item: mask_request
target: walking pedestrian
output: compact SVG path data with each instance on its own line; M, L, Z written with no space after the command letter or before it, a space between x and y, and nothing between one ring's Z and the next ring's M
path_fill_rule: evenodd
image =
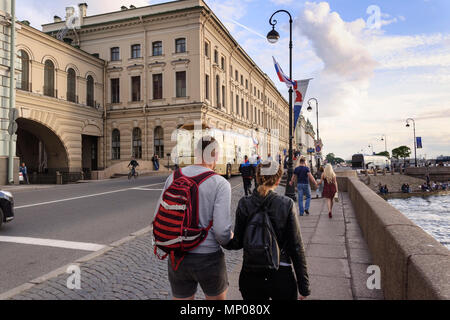
M224 248L231 250L239 250L243 248L243 263L239 279L239 288L244 300L292 300L303 299L310 295L309 280L305 255L300 229L296 206L292 199L276 193L274 191L280 183L283 172L282 166L276 161L267 161L257 167L256 175L259 186L257 191L250 197L245 197L240 200L236 212L236 219L233 239ZM255 220L262 220L266 222L265 226L270 227L273 231L273 241L280 252L274 268L267 258L266 250L254 250L263 238L255 239Z
M298 200L300 215L301 216L305 214L309 215L310 204L311 200L311 192L310 181L317 189L317 183L311 173L309 168L306 165L306 158L301 155L299 162L299 166L295 168L294 173L290 182L290 186L294 184L295 180L297 180ZM306 197L305 207L304 205L304 196Z
M19 170L22 174L24 183L27 184L29 184L28 173L27 168L24 162L23 162L19 169Z
M242 176L245 194L245 196L247 196L252 193L251 190L251 186L254 175L253 173L254 171L254 167L250 163L247 155L245 155L244 159L244 163L241 164L239 170Z
M178 170L166 180L164 190L157 205L153 227L153 234L157 248L165 251L170 257L168 264L168 276L174 300L194 300L199 283L205 295L207 300L225 300L228 288L228 281L224 254L220 246L229 243L232 238L230 209L231 201L231 186L227 180L213 171L219 158L219 144L213 137L207 136L200 140L197 146L202 155L202 163L198 165L192 165ZM183 231L178 234L174 229Z
M321 178L324 171L324 170L323 166L320 166L318 174L318 177L319 181L317 181L318 185L319 185L317 189L316 190L316 198L322 197L323 190L324 186L324 183L322 179Z
M261 157L259 156L258 155L256 161L253 165L253 172L256 172L256 169L261 162ZM256 177L256 175L253 175L254 179L255 189L254 187L254 191L255 193L258 187L258 183Z
M154 170L157 171L158 171L160 166L159 163L159 159L158 155L155 154L152 158L153 166Z
M327 164L325 167L324 172L321 178L324 182L323 197L327 199L327 204L329 213L329 217L331 220L332 216L333 203L335 195L338 191L338 187L337 182L336 175L334 172L331 164Z

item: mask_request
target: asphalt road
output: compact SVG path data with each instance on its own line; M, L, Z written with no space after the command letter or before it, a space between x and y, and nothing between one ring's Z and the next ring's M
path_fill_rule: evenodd
M101 246L110 244L148 226L151 223L155 207L167 177L141 177L137 180L117 179L95 182L51 187L43 189L13 192L15 203L15 220L3 226L0 232L0 293L4 292L71 262L96 250ZM234 188L242 182L238 176L229 181Z

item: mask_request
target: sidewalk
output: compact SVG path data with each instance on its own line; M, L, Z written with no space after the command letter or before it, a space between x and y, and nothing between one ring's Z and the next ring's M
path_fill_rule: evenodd
M123 243L117 243L107 252L93 259L81 259L76 263L81 269L81 290L69 290L66 285L69 275L60 270L59 275L37 279L24 286L24 291L17 290L12 298L20 300L87 299L121 299L172 299L167 277L167 261L159 261L153 254L150 232L131 238ZM306 251L312 294L308 299L383 299L380 290L373 291L366 289L367 276L366 271L371 259L357 223L347 195L344 193L340 195L341 201L335 205L333 219L329 220L325 201L321 199L312 199L311 215L300 218L303 239ZM228 300L241 300L238 283L243 251L225 251L230 285ZM238 201L243 193L241 188L233 189L232 204L233 217ZM196 299L204 299L203 291L199 288Z

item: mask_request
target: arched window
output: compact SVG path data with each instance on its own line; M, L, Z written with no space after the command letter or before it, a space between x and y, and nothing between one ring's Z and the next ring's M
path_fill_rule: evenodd
M67 100L71 102L77 102L76 91L76 74L74 69L70 68L69 70L68 68L67 85Z
M157 154L159 158L163 158L164 156L164 132L162 127L159 126L154 129L154 153L156 156Z
M45 61L44 76L44 95L51 97L55 97L56 96L55 91L55 68L53 63L50 59Z
M95 107L94 96L94 80L92 76L90 74L87 78L87 95L86 102L87 100L87 105L91 107Z
M120 158L120 132L118 129L114 129L112 132L112 160L119 160Z
M216 79L216 107L220 108L221 104L220 106L220 78L217 74Z
M133 137L132 135L133 143L132 156L137 159L141 159L142 157L142 140L141 129L139 128L134 128L133 131Z
M31 90L29 82L29 55L23 50L19 50L18 55L18 64L17 68L19 71L19 75L18 73L16 88L22 90L29 91Z

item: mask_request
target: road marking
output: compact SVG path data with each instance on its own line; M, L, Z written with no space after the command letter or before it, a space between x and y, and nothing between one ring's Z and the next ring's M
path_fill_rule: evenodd
M0 242L4 242L13 243L33 245L53 247L69 249L81 250L86 251L97 251L105 248L105 245L95 244L94 243L76 242L60 240L46 239L39 238L19 237L4 236L0 236Z
M241 183L232 188L232 190L233 190L239 187L243 186L243 183Z
M149 191L162 191L165 189L151 189L147 188L137 187L138 188L133 188L133 190Z
M100 196L110 194L127 191L135 189L134 187L130 188L122 189L111 191L94 194L88 195L69 198L45 202L32 204L28 205L18 206L14 207L15 210L37 206L47 205L50 204L62 202L75 200L87 198ZM160 182L162 183L158 183L149 185L145 185L140 188L144 188L158 185L165 184L165 182Z

